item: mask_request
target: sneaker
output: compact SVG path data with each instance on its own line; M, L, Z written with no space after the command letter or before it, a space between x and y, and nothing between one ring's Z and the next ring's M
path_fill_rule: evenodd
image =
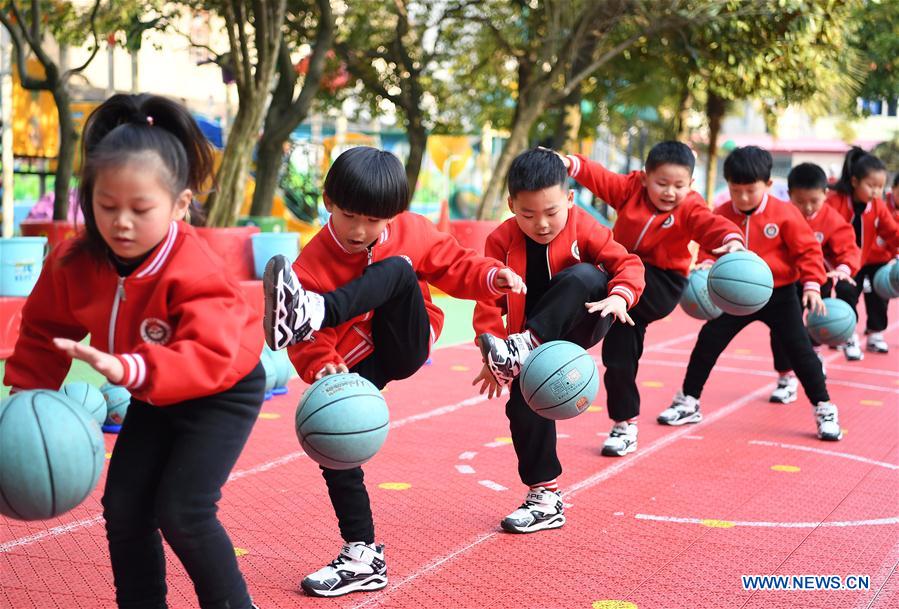
M553 529L563 526L565 522L564 510L560 492L548 490L541 488L529 490L523 504L516 510L504 518L501 523L501 527L506 531L512 533L530 533L542 530Z
M522 366L531 352L535 347L532 342L529 334L523 333L511 334L507 339L501 339L490 334L479 334L478 341L482 355L490 370L497 382L504 385L510 383L519 373Z
M634 452L637 448L637 435L638 429L636 424L625 421L615 423L612 428L608 437L605 441L602 448L602 455L607 456L624 456L629 453Z
M265 305L263 323L266 343L273 350L279 350L293 344L311 339L312 332L320 329L324 314L324 300L321 295L304 290L292 269L290 261L284 256L276 255L267 263L263 277Z
M854 334L843 346L843 352L847 361L859 361L863 359L864 355L860 348L857 335Z
M842 430L839 423L837 406L830 402L819 402L815 408L815 414L817 426L817 433L819 440L838 441L842 439Z
M300 585L308 595L323 597L335 597L358 591L371 591L384 588L387 584L387 574L383 545L367 544L363 542L354 542L345 544L337 558L326 566L304 578Z
M672 403L668 408L661 412L657 418L657 422L664 425L678 426L690 423L698 423L703 419L700 410L700 401L693 397L684 395L681 391L678 391Z
M884 339L882 333L879 332L868 334L867 339L867 346L866 344L867 351L874 353L888 353L889 349L888 345Z
M774 403L788 404L794 402L797 398L798 384L798 380L796 376L792 374L788 374L779 377L776 388L769 397L769 402Z

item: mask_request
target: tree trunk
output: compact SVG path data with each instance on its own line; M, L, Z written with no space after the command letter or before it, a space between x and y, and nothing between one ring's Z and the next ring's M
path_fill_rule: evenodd
M69 204L69 189L72 179L77 138L70 107L70 95L63 84L58 84L52 91L58 113L59 127L59 149L57 159L57 167L55 176L53 220L67 220Z
M678 101L678 107L675 122L675 131L674 136L676 140L683 142L687 140L689 134L687 123L693 99L688 86L685 83Z
M134 95L139 93L139 50L130 50L131 76L131 91Z
M542 113L545 105L545 98L525 102L521 97L510 133L510 136L498 160L479 205L477 220L492 219L500 205L508 172L513 160L527 146L530 129Z
M582 121L581 104L582 97L581 88L576 88L564 101L559 118L558 125L555 131L551 145L553 149L573 153L578 152L577 147L580 140L579 134Z
M706 110L709 128L708 154L705 193L707 202L711 203L713 198L717 171L718 149L717 145L722 121L726 110L726 101L709 91Z
M216 176L216 186L207 203L208 217L207 225L214 227L223 227L233 225L238 217L245 195L246 179L252 151L255 144L264 100L241 100L240 107L235 118L222 159L222 163Z
M420 113L413 116L407 116L407 134L410 146L409 153L405 168L410 191L410 200L414 195L417 185L418 178L426 148L427 140L427 132L422 122Z
M271 131L266 130L260 139L257 151L256 172L256 184L250 211L250 216L266 216L271 214L273 203L279 180L280 174L284 164L284 157L283 148L285 139L272 137Z

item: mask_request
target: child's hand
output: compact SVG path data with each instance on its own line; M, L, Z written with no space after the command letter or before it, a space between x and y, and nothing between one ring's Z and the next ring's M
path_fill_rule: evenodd
M481 371L475 379L473 380L472 385L477 385L480 381L481 385L479 392L481 394L487 393L488 399L492 399L494 396L499 397L502 392L502 385L498 383L490 371L488 365L484 364Z
M571 161L567 156L562 154L557 151L547 148L538 145L537 149L549 151L555 153L562 161L566 169L570 169Z
M497 272L494 278L494 287L501 292L508 293L525 294L527 289L523 279L513 271L507 268L503 268Z
M707 270L711 268L714 264L714 260L705 260L701 262L694 265L694 270Z
M99 350L89 345L84 345L72 340L63 338L53 338L54 346L73 358L81 360L87 363L104 376L113 384L119 384L124 376L124 365L114 356Z
M623 297L614 294L600 301L594 302L587 302L585 305L589 313L599 312L603 318L611 314L621 322L633 326L634 322L627 312L627 303Z
M826 315L826 307L819 292L814 290L807 290L803 292L802 301L803 308L807 308L812 312L822 315Z
M335 374L348 373L349 371L348 367L343 363L327 363L316 375L314 380L318 380L326 376Z
M852 276L842 271L834 270L827 273L827 277L833 279L834 284L840 281L844 281L847 282L853 286L857 285L856 281L854 280Z
M722 255L738 251L745 251L746 249L742 242L736 239L732 239L723 245L710 252L716 255Z

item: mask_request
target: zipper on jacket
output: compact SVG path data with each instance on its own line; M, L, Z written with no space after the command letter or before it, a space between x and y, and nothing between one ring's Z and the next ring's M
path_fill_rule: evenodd
M373 254L373 247L369 247L371 248L367 248L367 266L369 266L372 264Z
M108 337L108 351L111 355L115 352L114 345L115 329L120 302L126 301L124 285L125 277L118 277L116 291L111 312L110 319Z
M547 244L546 249L545 247L547 265L548 275L550 279L551 279L553 275L550 260L550 244Z
M746 215L744 222L744 242L745 240L744 247L749 250L749 227L750 223L751 215Z
M654 212L650 218L645 225L643 229L639 235L637 240L633 247L633 252L635 252L648 230L651 224L658 214Z

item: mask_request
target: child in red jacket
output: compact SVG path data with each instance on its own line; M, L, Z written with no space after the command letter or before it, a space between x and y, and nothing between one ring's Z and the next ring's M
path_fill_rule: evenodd
M368 147L355 147L338 156L324 182L324 202L331 215L327 225L306 245L293 265L283 255L270 260L264 276L266 341L274 350L288 346L289 357L304 380L310 382L329 374L354 371L382 389L388 382L409 377L423 365L442 327L443 313L431 301L427 282L453 296L472 300L525 290L521 278L502 264L463 247L450 235L437 231L433 223L420 215L408 213L409 193L404 167L393 154ZM301 586L309 595L333 597L356 591L378 590L388 584L383 545L376 545L372 515L361 466L344 471L321 467L345 544L335 561L303 579Z
M822 246L828 279L821 289L822 297L829 297L833 284L848 283L850 287L856 284L852 277L858 271L860 251L856 244L853 229L831 206L825 204L827 193L827 178L822 168L812 163L802 163L791 170L788 176L788 185L790 200L800 211L814 232L815 237ZM770 339L775 368L779 376L777 386L769 398L770 402L787 404L796 400L798 384L785 349L777 334L771 331ZM802 296L802 286L796 283L797 295ZM815 345L819 360L823 360Z
M742 317L726 313L704 324L692 352L681 391L677 392L672 404L656 419L662 425L677 425L701 421L699 398L703 388L719 356L735 336L752 321L762 321L777 334L786 350L789 361L814 408L818 437L823 440L840 440L842 435L836 406L830 402L821 365L812 347L802 316L802 307L823 312L820 289L826 278L821 247L808 224L797 208L768 194L773 159L769 152L753 145L735 149L725 160L724 173L732 199L717 208L716 213L729 218L740 226L748 248L765 260L773 274L774 290L768 303L757 312ZM801 304L794 284L798 279L802 282Z
M43 388L59 389L74 357L85 361L112 382L129 388L133 397L112 455L102 501L118 607L166 607L165 561L160 531L193 581L201 607L253 607L230 540L215 514L221 490L247 439L263 402L265 376L258 359L262 348L260 320L218 258L184 221L196 190L209 179L212 169L212 149L185 108L162 97L115 95L98 107L85 124L79 198L85 221L85 232L53 250L23 311L21 331L13 356L7 361L5 382L20 390ZM90 346L78 343L89 333Z
M874 292L871 285L875 273L893 257L889 253L899 251L899 226L881 197L886 179L886 168L878 158L857 147L853 147L846 156L841 176L827 200L854 228L856 244L861 248L861 266L855 278L855 285L838 285L836 290L837 296L851 305L855 311L859 297L863 292L867 316L866 323L867 351L877 353L888 353L888 346L882 335L887 326L887 301ZM857 336L853 335L843 348L844 355L848 361L858 361L864 358Z
M557 481L562 469L556 452L556 423L533 412L523 399L517 377L530 352L543 342L562 339L589 348L601 341L615 318L621 323L634 323L626 312L637 303L644 288L643 264L613 239L611 231L573 204L573 192L565 188L568 176L562 160L552 151L537 148L519 155L511 165L508 180L510 210L515 214L488 236L484 253L509 265L513 271L525 277L528 293L480 299L474 311L474 326L485 364L475 383L482 383L480 392L499 395L502 386L512 383L506 407L521 480L530 487L524 504L501 521L503 530L523 534L563 526L565 518Z
M718 254L743 249L743 237L732 222L711 212L700 195L691 189L695 159L690 148L681 142L667 141L655 145L648 154L644 170L624 175L614 173L580 155L567 156L565 160L571 176L615 209L618 214L614 227L615 240L640 257L645 267L646 289L638 304L630 312L634 325L614 324L603 342L603 362L606 368L604 377L609 415L615 422L602 448L602 455L623 456L637 449L637 419L640 408L640 397L636 382L639 360L642 355L647 326L671 313L680 300L692 260L689 243L694 241Z

